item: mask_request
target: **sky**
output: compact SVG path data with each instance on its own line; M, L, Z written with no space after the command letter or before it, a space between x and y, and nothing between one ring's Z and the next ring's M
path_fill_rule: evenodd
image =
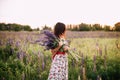
M77 24L84 23L91 24L98 23L104 25L106 24L109 25L113 26L116 22L120 22L120 4L119 6L120 0L0 0L0 22L9 23L16 23L25 25L29 25L33 28L41 27L42 26L46 25L52 27L58 22L62 22L66 24Z

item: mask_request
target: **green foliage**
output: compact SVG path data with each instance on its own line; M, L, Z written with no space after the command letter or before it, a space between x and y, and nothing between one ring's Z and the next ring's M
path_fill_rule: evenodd
M117 48L115 44L116 40L120 41L120 39L110 38L109 39L103 38L76 38L78 39L73 38L71 44L71 48L75 48L74 52L79 52L77 53L81 58L81 59L77 61L75 59L69 58L68 72L68 76L69 80L78 80L79 75L80 77L80 79L83 80L83 79L85 76L87 80L96 80L100 77L103 80L119 80L120 78L120 59L119 48ZM12 36L14 38L12 38L14 42L12 43L7 43L6 38L8 41L8 37L11 37L10 34L9 36L1 38L3 43L0 47L0 80L47 80L49 73L50 68L52 60L51 59L51 52L49 51L44 51L44 48L38 45L39 44L34 44L30 43L32 39L33 41L36 39L36 35L31 35L32 37L28 39L25 39L29 36L20 37L19 35L15 37L16 36ZM20 40L20 45L17 45L16 47L16 41L19 40ZM84 73L83 69L84 67L85 71ZM97 57L92 57L95 55ZM101 49L102 51L102 52L100 51ZM67 56L70 57L70 55Z
M111 30L109 25L105 25L104 28L105 31L111 31Z
M103 30L104 28L102 28L102 26L100 24L93 24L92 26L91 24L85 24L85 23L82 23L78 25L79 27L75 26L73 28L69 28L70 31L70 29L74 31L100 31ZM107 26L107 29L105 28L105 30L108 30L108 26ZM106 26L105 27L106 27Z
M76 25L74 28L68 30L76 31L79 31L79 29Z
M93 24L93 28L95 28L95 30L102 30L102 26L99 24Z
M15 24L17 23L10 24L0 23L0 31L23 31L21 30L26 31L32 31L32 29L29 25L25 25Z
M79 30L82 31L90 31L90 26L88 24L82 23L79 25Z
M119 22L115 24L115 31L120 31L120 22Z
M83 23L76 25L71 25L71 24L67 26L68 31L69 30L76 31L120 31L120 23L119 22L115 24L115 27L112 27L108 25L105 25L103 26L99 24L89 24Z

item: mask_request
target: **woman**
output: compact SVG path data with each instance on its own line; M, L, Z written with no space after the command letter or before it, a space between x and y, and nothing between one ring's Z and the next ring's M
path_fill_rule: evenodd
M51 66L50 72L49 75L48 80L68 80L68 62L67 55L66 51L68 50L68 46L65 46L66 42L65 39L65 35L66 29L65 24L59 22L55 25L54 30L54 34L60 39L59 46L56 48L52 50L51 49L52 54L53 58L52 56L53 60Z

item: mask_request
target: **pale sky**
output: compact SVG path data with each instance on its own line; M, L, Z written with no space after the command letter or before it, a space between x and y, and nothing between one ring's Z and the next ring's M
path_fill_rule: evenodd
M11 23L25 24L29 25L33 28L44 26L45 24L52 27L58 22L62 22L66 24L75 24L86 23L90 24L99 23L103 25L106 24L111 25L113 26L116 22L120 22L120 0L0 0L0 22Z

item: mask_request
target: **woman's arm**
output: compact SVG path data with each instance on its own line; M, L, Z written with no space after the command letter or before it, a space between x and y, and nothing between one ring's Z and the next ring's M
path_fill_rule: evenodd
M59 46L56 48L51 50L53 57L55 55L58 50L62 47L63 43L61 40L59 43Z

